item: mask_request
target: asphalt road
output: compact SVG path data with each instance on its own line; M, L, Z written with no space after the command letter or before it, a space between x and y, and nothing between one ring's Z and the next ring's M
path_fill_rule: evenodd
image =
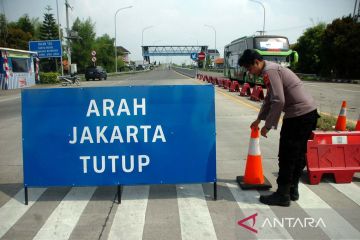
M347 101L347 119L356 122L359 116L360 112L360 84L339 83L321 82L307 81L303 81L306 88L311 94L315 99L318 107L318 111L328 115L336 116L337 117L340 111L342 101ZM224 75L222 73L208 72L203 72L199 71L205 75L218 76L222 77Z
M30 203L25 207L22 183L21 111L19 91L0 92L0 233L0 239L157 239L305 239L360 239L360 176L356 173L351 184L334 184L333 177L325 177L319 185L310 185L305 171L300 188L300 200L292 203L290 208L264 206L258 202L260 191L243 191L236 185L235 176L243 175L247 155L250 132L249 125L256 117L261 103L251 102L225 90L215 87L216 119L216 145L218 192L218 201L212 200L213 186L209 184L124 186L121 205L116 204L116 187L82 187L30 188ZM80 87L135 85L160 85L205 84L201 81L188 78L168 69L158 69L150 72L112 77L105 81L82 82ZM279 130L269 132L268 139L260 138L264 174L274 186L276 186L277 156ZM357 92L344 91L353 95L354 102L350 98L351 105L360 106ZM317 83L309 87L314 93L323 87ZM248 228L239 225L238 221L250 217L244 223ZM319 91L334 93L340 90L328 89ZM358 91L357 85L349 90Z

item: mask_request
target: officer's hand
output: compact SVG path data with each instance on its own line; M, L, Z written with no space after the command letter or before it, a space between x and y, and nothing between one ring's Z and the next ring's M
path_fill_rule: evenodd
M255 121L251 123L250 128L254 128L257 129L259 124L260 124L261 120L257 119Z
M264 126L261 128L261 132L260 132L263 137L267 138L267 134L269 130Z

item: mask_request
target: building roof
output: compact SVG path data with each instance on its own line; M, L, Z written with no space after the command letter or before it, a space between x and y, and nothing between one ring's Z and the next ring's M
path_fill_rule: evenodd
M208 49L208 54L219 54L218 50L216 49Z
M37 54L37 52L31 51L21 50L17 49L7 48L0 47L0 50L11 51L23 53L33 54Z
M123 47L121 46L117 46L118 53L119 52L121 52L131 54L131 52Z
M224 58L216 58L214 61L215 64L223 64L224 62Z

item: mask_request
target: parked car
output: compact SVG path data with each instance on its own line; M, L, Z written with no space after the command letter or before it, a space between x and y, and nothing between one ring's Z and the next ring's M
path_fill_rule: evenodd
M89 79L95 80L96 79L102 80L102 79L106 80L107 78L107 73L105 69L104 69L100 66L90 66L92 67L88 67L85 72L85 77L86 81L89 81Z

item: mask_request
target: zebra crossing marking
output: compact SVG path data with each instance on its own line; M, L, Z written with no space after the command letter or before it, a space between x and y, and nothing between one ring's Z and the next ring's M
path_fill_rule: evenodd
M353 183L342 184L330 183L332 186L340 192L342 193L355 203L360 206L360 187Z
M97 187L73 187L49 217L45 223L33 239L36 240L49 240L68 239L71 233L75 227L82 213L94 192Z
M276 217L275 213L271 209L268 205L261 204L258 199L260 195L258 191L244 191L239 189L238 185L227 183L227 184L237 203L240 209L244 214L246 216L251 216L257 213L256 217L258 221L264 223L266 219L275 219ZM274 228L262 226L257 226L258 232L257 230L256 237L259 239L292 239L292 238L288 231L284 228ZM256 223L254 220L254 225Z
M148 199L149 193L149 186L127 186L123 188L122 199L121 203L118 207L116 212L114 218L110 231L109 235L108 240L116 240L120 239L135 240L141 240L142 238L145 222L145 217Z
M11 199L5 204L1 207L0 212L0 238L23 216L26 212L38 199L46 189L47 188L32 188L29 192L29 200L28 205L25 205L23 201L24 199L24 189L22 189Z
M360 235L360 232L356 229L338 213L333 209L323 200L319 196L313 192L306 186L300 182L299 187L300 197L297 202L300 207L311 217L315 219L323 219L326 226L324 226L321 224L319 225L326 234L332 239L358 239Z
M182 239L185 240L199 239L216 240L217 238L216 234L206 201L202 186L201 184L189 184L185 185L177 185L177 192L179 211L181 230Z

